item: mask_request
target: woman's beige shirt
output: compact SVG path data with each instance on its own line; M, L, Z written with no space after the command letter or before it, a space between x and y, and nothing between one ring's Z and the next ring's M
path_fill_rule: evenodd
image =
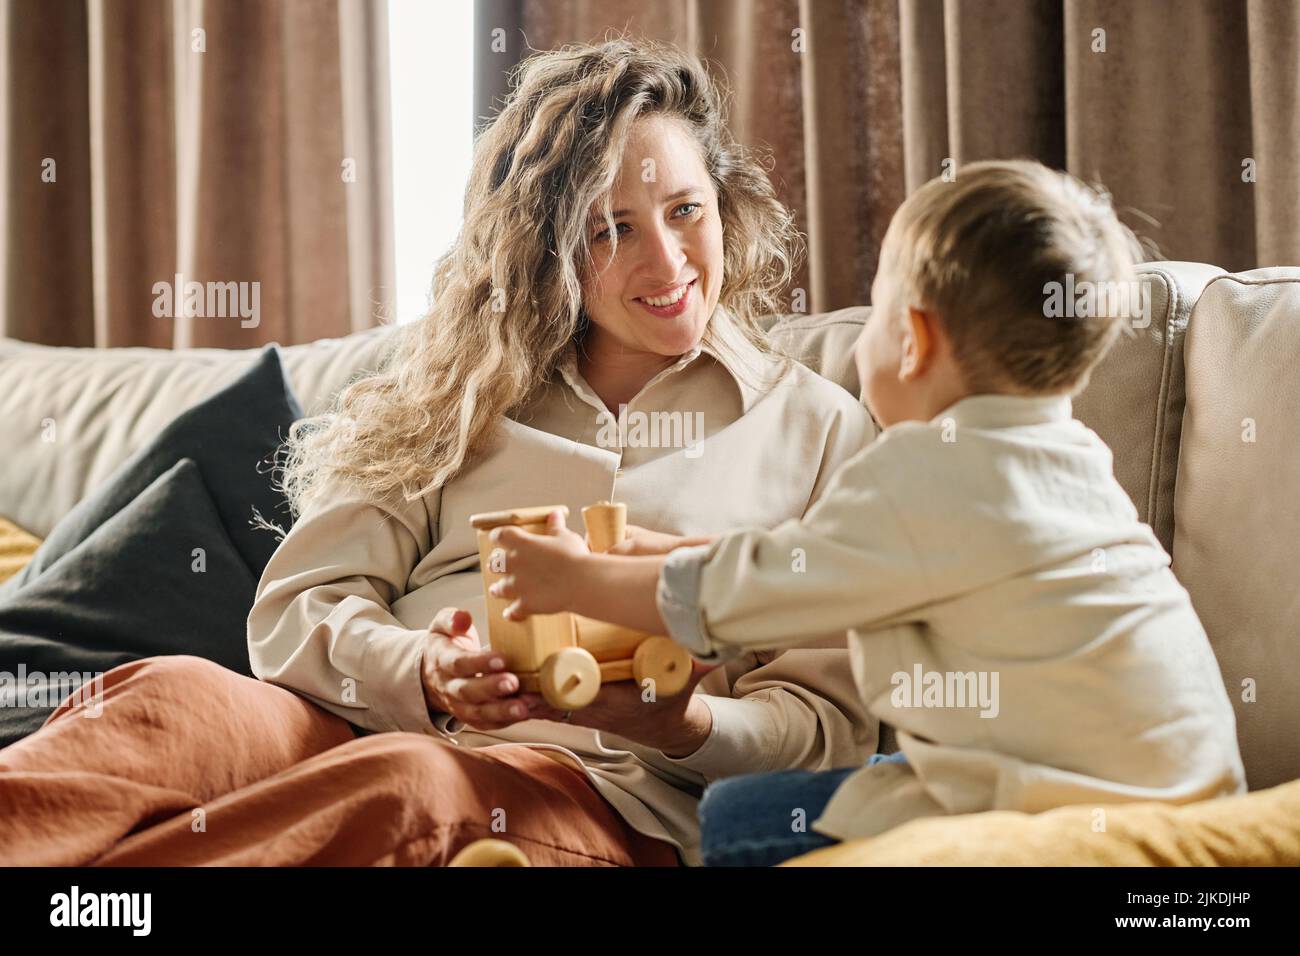
M502 423L496 447L442 488L409 502L379 505L347 490L333 495L303 516L282 542L263 574L247 625L252 668L258 678L288 687L365 730L422 732L468 748L520 744L565 752L580 763L596 787L637 831L675 843L688 863L698 863L697 802L705 782L726 775L791 768L822 769L860 764L876 749L879 723L868 714L855 687L844 632L787 651L747 653L706 676L697 689L713 713L713 733L695 753L679 760L615 735L559 722L528 720L496 732L479 732L426 709L419 667L431 617L445 605L469 609L486 643L485 607L471 513L516 507L565 503L579 532L581 506L603 499L626 502L630 523L677 534L715 533L738 527L769 528L802 515L822 495L834 470L872 440L875 432L869 415L847 392L795 363L785 366L749 345L720 309L704 344L655 377L628 404L621 429L578 373L574 354L526 411Z

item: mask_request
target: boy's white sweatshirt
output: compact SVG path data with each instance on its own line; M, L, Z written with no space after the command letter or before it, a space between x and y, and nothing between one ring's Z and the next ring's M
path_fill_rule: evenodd
M871 713L893 726L909 764L887 763L861 769L842 784L813 828L840 839L874 835L914 817L1001 809L1037 812L1061 805L1156 800L1181 803L1241 792L1245 786L1232 709L1208 638L1165 553L1114 477L1111 452L1095 433L1072 417L1070 399L982 395L961 400L928 423L899 423L843 466L809 514L772 530L733 533L708 546L674 551L661 577L659 603L673 636L704 660L789 645L792 637L849 629L853 675Z

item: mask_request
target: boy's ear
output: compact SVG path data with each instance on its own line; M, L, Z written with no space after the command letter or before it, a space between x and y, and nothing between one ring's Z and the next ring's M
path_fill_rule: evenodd
M898 376L900 381L910 381L922 374L928 367L933 359L936 346L934 319L925 311L909 306L904 319L904 331Z

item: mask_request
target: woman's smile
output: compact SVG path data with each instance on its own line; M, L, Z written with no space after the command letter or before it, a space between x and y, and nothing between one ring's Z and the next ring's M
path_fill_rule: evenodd
M646 311L655 316L663 318L674 318L683 314L693 301L692 291L697 280L693 278L690 282L670 288L651 296L638 297L633 300Z

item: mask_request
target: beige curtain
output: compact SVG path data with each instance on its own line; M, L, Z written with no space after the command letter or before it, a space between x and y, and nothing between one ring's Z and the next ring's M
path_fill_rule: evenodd
M823 310L867 302L880 241L890 216L909 191L953 165L986 158L1031 157L1109 187L1125 219L1156 245L1163 258L1207 261L1232 270L1300 262L1300 105L1300 33L1295 0L802 0L673 0L649 5L635 0L479 0L475 26L476 116L487 118L506 91L508 72L527 52L624 32L675 42L704 56L725 75L733 91L732 130L741 141L770 149L779 190L809 238L809 261L795 284L809 293L809 308ZM507 51L493 52L494 30L505 30Z
M12 337L53 344L248 347L272 340L287 344L369 328L394 292L386 5L365 0L0 0L0 99L1 243L0 331ZM232 311L233 297L203 295L203 316L186 315L184 292L189 281L244 293L243 311ZM172 287L172 302L160 298L159 282Z
M1234 271L1262 266L1300 263L1300 42L1300 4L1290 0L1070 0L1066 2L905 0L900 4L908 190L933 175L946 155L959 163L985 158L1029 155L1109 188L1130 225L1155 242L1163 258L1209 262Z

